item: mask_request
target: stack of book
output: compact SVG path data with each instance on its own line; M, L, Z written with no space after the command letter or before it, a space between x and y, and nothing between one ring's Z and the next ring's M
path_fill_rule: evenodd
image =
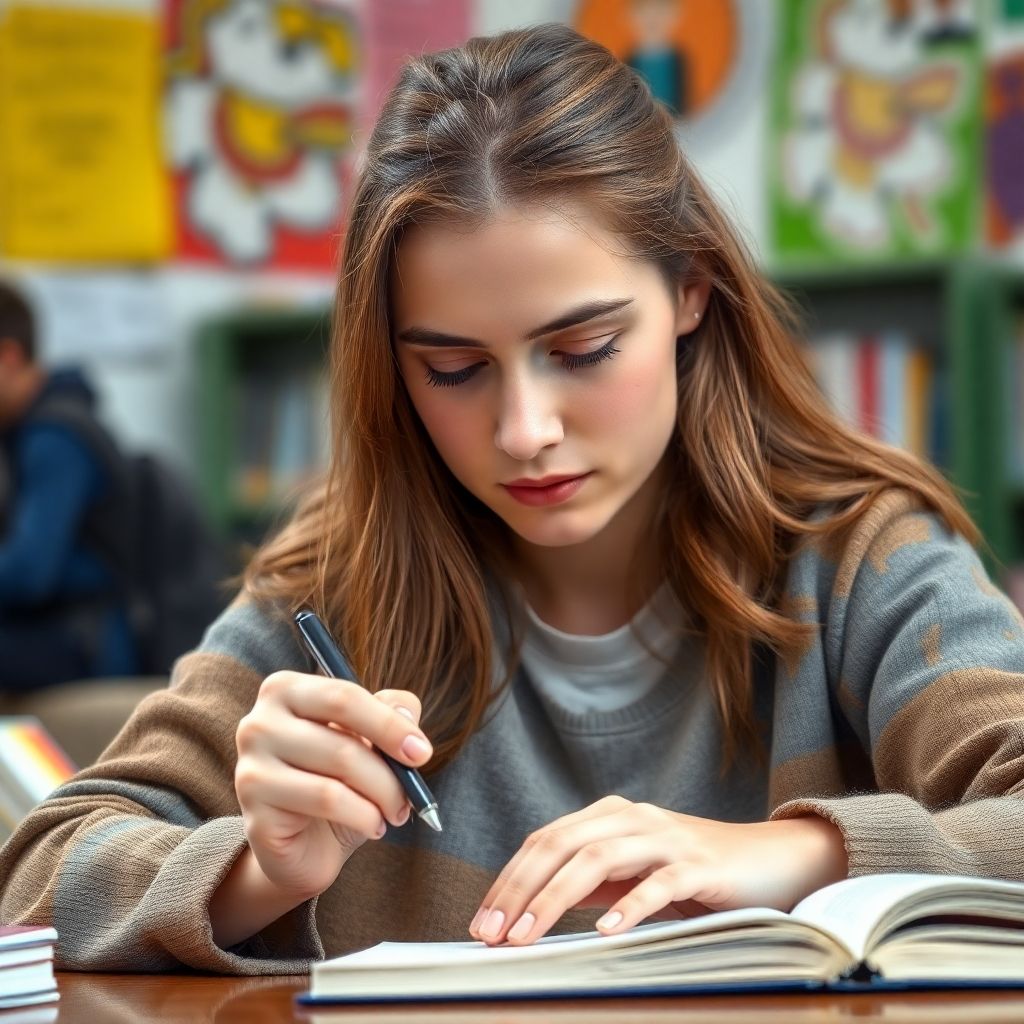
M45 1005L55 1003L59 997L53 969L54 946L58 933L51 927L0 926L0 1019L24 1021L52 1021L57 1019L57 1008ZM17 1007L39 1007L38 1011L29 1016L22 1013L13 1018L2 1012Z
M8 838L21 820L37 804L75 772L76 768L64 752L36 718L29 716L0 717L0 844Z

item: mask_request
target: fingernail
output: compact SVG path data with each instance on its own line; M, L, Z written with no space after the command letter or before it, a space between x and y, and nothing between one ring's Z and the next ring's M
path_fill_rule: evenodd
M510 940L518 940L526 937L532 929L536 921L535 915L529 912L525 912L508 933L506 937Z
M376 833L376 838L380 838L384 836L386 832L387 828L386 822L382 822Z
M415 721L413 713L407 708L403 706L399 706L394 709L399 713L404 716L410 720Z
M500 932L505 920L505 913L499 910L491 910L486 919L480 928L480 934L488 938L495 938Z
M601 929L612 929L619 925L623 919L623 914L617 911L613 911L606 914L597 921L596 926Z
M430 755L431 749L428 743L423 739L415 735L409 735L403 742L401 748L403 754L411 760L419 760Z
M486 907L480 907L473 919L469 927L471 933L476 931L478 926L486 915L488 911Z
M411 811L410 805L406 804L399 813L396 818L396 822L400 826L404 825L409 819Z

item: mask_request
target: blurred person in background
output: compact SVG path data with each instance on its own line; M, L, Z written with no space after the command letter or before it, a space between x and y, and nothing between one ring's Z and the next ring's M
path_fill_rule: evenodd
M95 394L83 373L75 368L48 370L37 361L34 317L26 299L8 284L0 282L0 459L3 463L0 517L0 695L21 694L71 679L130 674L137 665L125 594L131 548L131 490L126 460L94 414Z

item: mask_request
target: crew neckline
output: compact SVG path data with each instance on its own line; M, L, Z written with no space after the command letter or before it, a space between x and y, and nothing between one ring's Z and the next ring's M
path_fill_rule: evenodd
M605 735L632 731L669 711L684 698L689 690L695 664L703 674L703 663L683 606L667 582L661 585L649 601L628 623L608 633L595 636L566 633L544 622L524 600L526 627L523 636L523 654L564 670L567 665L578 674L620 672L652 656L633 631L637 630L666 663L653 685L634 700L617 708L575 710L558 701L535 679L521 658L519 672L525 674L533 690L546 707L549 718L565 733ZM609 652L617 653L618 657L609 662Z
M668 581L662 583L645 605L625 624L609 632L597 635L568 633L545 622L525 600L523 604L527 619L523 645L533 655L554 664L567 665L577 670L597 669L600 673L629 667L651 656L648 646L664 658L670 658L679 642L681 626L685 624L685 612Z

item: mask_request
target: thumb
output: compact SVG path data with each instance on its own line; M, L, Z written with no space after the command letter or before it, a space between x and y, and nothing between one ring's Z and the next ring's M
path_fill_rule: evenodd
M386 704L418 725L421 715L421 704L418 697L410 691L391 689L384 689L376 692L375 696Z

